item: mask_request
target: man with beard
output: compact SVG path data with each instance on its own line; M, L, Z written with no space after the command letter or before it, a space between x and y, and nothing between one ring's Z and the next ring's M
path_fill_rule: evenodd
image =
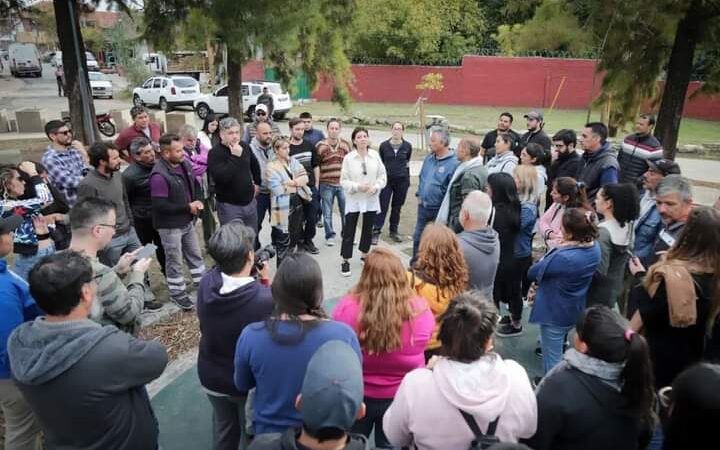
M78 198L91 197L95 198L100 197L112 201L116 208L117 219L114 236L109 244L100 254L99 258L102 263L111 267L115 266L122 254L135 251L142 246L133 226L131 211L121 175L116 173L120 170L121 161L119 152L112 143L97 142L90 147L89 154L90 162L93 167L88 174L80 183L78 187Z
M564 177L576 178L582 157L576 152L577 137L575 131L568 129L562 129L555 134L552 138L553 147L552 160L548 173L546 196L546 208L548 208L553 204L550 194L554 181L559 178Z
M538 111L532 111L524 115L524 117L527 121L527 132L521 137L519 146L515 150L516 155L519 158L521 150L526 147L528 143L536 143L542 146L546 154L545 160L549 160L549 158L551 147L551 140L543 130L544 124L544 117L542 112Z
M576 179L585 183L587 191L588 200L593 204L596 196L602 185L618 183L618 174L619 166L615 152L610 147L609 141L607 143L608 129L604 124L599 122L591 122L586 124L581 134L580 143L584 151Z
M136 106L130 109L130 115L134 123L120 132L114 142L115 146L121 153L121 157L129 161L131 160L128 154L129 146L134 139L140 137L145 137L151 141L156 149L161 133L161 129L159 123L151 122L148 111L144 106Z
M495 143L498 133L504 133L510 135L512 139L511 149L518 157L520 153L520 135L511 128L514 118L510 112L503 112L499 117L496 130L493 130L486 134L482 142L481 146L484 150L483 162L485 163L495 156Z
M257 208L257 231L255 249L256 251L260 246L258 235L259 235L262 225L266 215L270 216L271 212L271 194L267 182L265 171L268 163L275 159L275 154L272 147L272 143L274 136L271 126L265 122L260 122L256 128L256 133L250 142L250 147L259 165L261 180L259 191L256 196Z
M72 131L69 125L61 120L52 120L45 125L45 132L51 142L43 155L41 162L47 170L50 180L64 195L71 207L77 200L77 191L79 183L87 171L88 156L83 144L73 138Z
M638 118L635 124L635 133L627 136L624 140L618 153L618 161L621 167L619 178L620 183L629 183L638 184L642 179L643 174L648 170L649 162L660 160L663 156L663 149L658 139L652 135L652 131L655 124L655 117L650 114L642 114Z

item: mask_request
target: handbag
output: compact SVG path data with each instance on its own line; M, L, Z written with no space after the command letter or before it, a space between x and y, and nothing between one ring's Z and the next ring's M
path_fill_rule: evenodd
M485 450L496 444L501 442L495 434L498 422L500 417L499 416L493 421L489 423L487 433L483 434L473 416L461 410L459 410L467 424L475 436L475 439L472 441L468 450Z

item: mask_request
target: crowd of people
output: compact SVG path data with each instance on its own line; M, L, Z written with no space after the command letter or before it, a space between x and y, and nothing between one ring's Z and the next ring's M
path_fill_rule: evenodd
M139 338L142 312L162 307L149 286L148 269L154 256L160 264L172 303L184 310L196 309L201 333L197 365L200 383L212 408L213 450L415 448L425 450L481 448L550 449L686 449L707 441L719 416L720 354L720 209L694 204L691 185L674 161L663 159L661 145L651 134L654 118L644 113L617 151L610 145L606 125L591 121L579 133L565 128L547 137L541 111L526 113L527 133L512 131L513 115L505 111L483 141L464 137L453 150L447 129L433 129L419 175L416 221L409 266L390 247L377 245L389 212L389 240L402 243L399 225L410 184L411 146L399 121L391 126L391 137L374 150L366 127L354 128L349 142L341 137L341 121L330 119L323 134L307 112L289 121L289 136L282 136L271 118L272 104L258 104L253 122L244 129L235 118L207 116L200 131L190 124L163 135L142 106L131 109L133 124L113 142L94 142L86 150L63 120L45 124L50 143L41 160L0 168L0 311L0 402L5 420L5 450L50 448L156 450L160 431L144 386L162 374L169 358L162 344ZM314 240L319 227L329 248L340 243L340 274L350 276L355 246L363 263L359 279L330 312L324 310L323 278ZM542 377L530 378L525 368L495 351L495 340L522 336L524 322L540 330L536 353L542 360ZM259 235L267 216L274 253L263 247ZM199 220L206 251L215 266L207 269L196 224ZM271 280L268 257L276 252L277 270ZM195 301L188 291L185 269L197 290Z

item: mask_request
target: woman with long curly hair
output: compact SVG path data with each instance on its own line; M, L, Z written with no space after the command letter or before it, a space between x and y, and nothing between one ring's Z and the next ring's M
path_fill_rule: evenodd
M446 310L451 299L467 289L469 277L467 267L455 233L449 228L443 225L435 224L429 224L424 229L419 246L417 261L407 275L415 292L426 300L436 320L436 326L425 353L426 360L438 352L441 345L437 337L440 317Z
M376 248L368 254L360 279L357 284L338 304L333 312L333 319L346 323L357 332L363 355L364 402L367 408L365 417L358 421L352 431L368 436L375 428L375 448L391 448L382 428L382 417L392 401L405 374L424 365L424 350L431 337L435 324L433 315L425 299L413 292L406 276L404 267L399 257L387 248Z

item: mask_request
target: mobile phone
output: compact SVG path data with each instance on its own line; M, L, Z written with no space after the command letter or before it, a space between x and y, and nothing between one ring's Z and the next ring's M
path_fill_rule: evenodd
M149 243L140 249L140 250L136 255L135 260L141 260L150 257L154 256L157 249L157 246L151 243Z

